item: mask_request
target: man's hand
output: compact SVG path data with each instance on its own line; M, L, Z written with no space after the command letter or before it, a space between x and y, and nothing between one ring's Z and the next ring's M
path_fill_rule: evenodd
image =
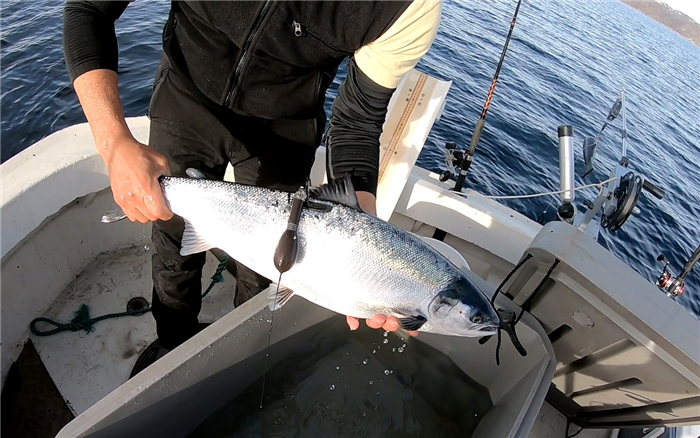
M369 192L358 191L356 194L359 206L365 212L372 215L376 216L376 196Z
M115 201L119 205L130 220L144 223L155 220L168 220L174 215L166 205L158 180L159 176L169 173L167 158L135 140L128 128L122 112L118 89L118 77L114 71L103 69L87 71L75 79L74 86L84 112L91 128L98 152L106 164Z
M116 141L108 147L109 154L102 155L106 163L115 202L119 205L130 220L144 223L157 220L169 220L173 216L164 199L158 179L161 175L168 174L168 163L165 157L129 136Z
M398 319L394 316L376 315L366 321L367 326L374 329L383 329L387 331L393 332L399 329ZM346 320L348 325L351 330L357 330L360 324L359 319L347 315ZM418 332L416 331L406 331L411 336L417 336Z
M374 329L382 329L393 332L399 329L399 324L397 318L393 316L388 317L384 315L378 314L371 318L366 320L367 326ZM376 198L371 192L356 192L359 205L362 210L372 215L376 215ZM360 322L358 318L348 316L346 317L347 323L351 330L356 330L359 328ZM416 336L418 332L412 331L408 331L409 335Z

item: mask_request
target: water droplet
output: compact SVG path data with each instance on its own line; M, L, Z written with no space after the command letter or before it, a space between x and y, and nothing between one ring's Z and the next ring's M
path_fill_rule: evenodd
M368 360L366 359L362 361L362 364L365 365L367 364Z
M404 349L403 347L399 347L398 350L399 353L401 353L405 350Z
M335 389L335 385L331 385L330 388L330 390L334 390Z
M396 348L392 348L392 352L396 352Z
M376 405L374 408L375 412L376 411L378 407ZM381 393L378 391L377 390L376 395L378 395Z
M362 418L366 417L366 413L363 412L361 415Z
M189 377L190 373L190 371L187 371L186 374L186 378Z
M405 343L401 346L405 348L406 347L406 343Z
M383 334L384 337L387 337L388 335L388 331L385 331Z
M148 245L144 245L144 249L145 251L149 251L150 250L150 246Z
M388 369L384 371L385 375L389 375L390 373L390 369L389 371Z
M384 339L383 342L385 344L387 344L389 342L388 339Z
M373 383L373 381L369 381L369 384L372 385Z
M341 368L338 366L336 366L336 369L338 370Z
M271 319L267 319L267 323L271 323L272 322Z
M376 350L373 350L372 353L375 354L376 352Z

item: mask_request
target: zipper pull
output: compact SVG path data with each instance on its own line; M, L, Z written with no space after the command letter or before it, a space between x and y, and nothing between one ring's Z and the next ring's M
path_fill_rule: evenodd
M302 29L301 24L295 21L293 21L292 25L294 28L294 32L295 36L299 37L302 36Z

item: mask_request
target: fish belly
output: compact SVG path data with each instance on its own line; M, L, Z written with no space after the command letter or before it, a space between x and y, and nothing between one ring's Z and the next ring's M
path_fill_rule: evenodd
M281 284L291 289L298 295L332 311L361 318L367 318L377 314L398 315L415 314L425 302L439 290L441 281L415 264L424 256L404 232L362 212L336 204L330 204L330 211L304 209L299 227L299 254L295 265L281 276ZM233 258L271 281L279 282L280 276L274 265L273 256L280 237L286 228L292 201L290 194L251 186L212 182L193 188L172 190L168 197L171 209L191 223L200 235L214 247L220 248Z

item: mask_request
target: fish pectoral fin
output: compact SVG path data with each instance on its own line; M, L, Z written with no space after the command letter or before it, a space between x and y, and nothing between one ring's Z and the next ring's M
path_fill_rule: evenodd
M181 246L180 255L185 256L206 251L214 247L214 245L210 244L195 228L190 221L185 220L185 226Z
M278 309L285 305L294 295L294 291L282 285L279 285L279 291L277 283L271 283L268 289L268 299L270 300L269 309L273 311Z
M361 211L356 193L348 173L343 178L335 179L328 183L311 189L310 194L311 197L316 199L335 202Z
M416 331L420 329L427 321L425 317L421 315L415 315L413 316L409 316L401 318L398 318L398 322L400 327L406 330L412 331Z

